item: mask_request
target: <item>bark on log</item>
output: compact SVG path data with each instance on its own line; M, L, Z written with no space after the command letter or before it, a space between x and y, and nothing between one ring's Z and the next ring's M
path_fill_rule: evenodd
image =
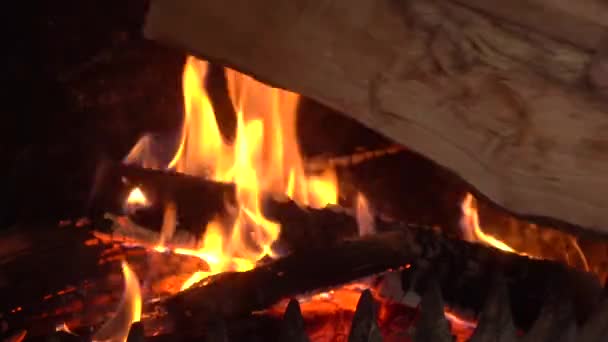
M605 156L608 149L608 103L589 85L588 64L601 65L601 37L607 30L608 5L597 0L587 0L575 3L556 0L520 0L497 6L476 0L340 1L325 2L276 0L260 2L233 0L219 2L154 0L148 14L145 32L148 37L187 50L195 55L233 67L270 84L291 89L336 109L458 174L495 203L521 216L533 219L550 218L608 233L608 212L604 196L608 191L608 160ZM593 84L603 84L597 71L593 71Z
M203 280L197 285L168 299L164 304L178 325L187 330L206 321L219 317L232 318L245 316L254 311L265 309L282 299L313 291L335 286L409 264L411 268L421 269L429 265L440 266L435 273L448 280L445 286L474 279L476 288L480 280L487 288L487 279L497 272L503 273L512 288L526 288L531 291L513 291L513 304L528 308L540 306L547 290L559 284L572 298L580 318L585 318L601 294L601 286L593 276L547 261L529 259L513 254L505 254L497 250L457 240L449 240L430 229L408 227L408 228L341 242L337 245L301 251L243 273L225 273ZM485 290L467 294L473 297L484 296ZM483 302L483 297L472 300ZM451 267L456 259L457 268Z

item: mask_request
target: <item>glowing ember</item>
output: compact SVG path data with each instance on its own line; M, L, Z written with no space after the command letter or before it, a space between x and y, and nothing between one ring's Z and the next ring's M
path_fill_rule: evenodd
M279 237L280 225L266 219L260 211L260 194L284 194L301 204L318 207L337 203L337 184L334 171L330 169L318 176L308 176L304 174L302 160L296 136L296 111L299 99L297 94L267 86L250 77L229 69L225 69L230 98L237 114L237 127L236 138L233 144L226 143L221 134L212 105L204 84L208 69L208 63L190 57L186 63L183 75L184 106L185 114L179 147L167 167L186 174L207 177L217 181L232 182L236 185L238 205L233 223L215 220L208 224L200 246L196 249L178 249L173 252L200 257L208 263L211 272L196 272L181 288L187 288L203 277L225 271L245 271L253 268L258 260L265 256L274 256L271 245ZM155 167L160 159L152 153L152 136L146 136L136 144L127 157L127 162L140 164L145 167ZM163 231L175 229L175 220L164 220L173 222L173 228L163 226ZM158 249L164 252L164 241L159 241ZM165 215L171 215L172 211L166 211Z
M141 293L139 281L135 273L130 268L126 262L122 262L122 270L124 278L124 292L116 314L99 329L94 335L92 341L115 342L125 342L127 338L131 324L140 321L141 317L142 305Z
M456 342L464 342L469 340L477 326L477 322L476 321L461 317L447 308L444 311L445 316L450 323L451 327L452 334L456 337Z
M56 326L55 330L58 331L62 331L72 335L76 335L71 331L65 322L61 324Z

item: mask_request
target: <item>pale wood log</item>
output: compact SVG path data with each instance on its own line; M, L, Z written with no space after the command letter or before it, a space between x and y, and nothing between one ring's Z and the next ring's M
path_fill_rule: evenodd
M589 84L588 69L607 24L601 18L608 18L606 7L600 0L585 0L572 6L561 0L518 0L510 7L472 0L336 0L332 1L238 0L214 1L182 0L153 0L148 14L145 32L148 37L187 50L195 55L236 68L270 84L299 92L338 110L412 150L422 154L456 173L495 203L519 215L533 219L546 217L608 233L608 104ZM534 11L535 17L523 11Z

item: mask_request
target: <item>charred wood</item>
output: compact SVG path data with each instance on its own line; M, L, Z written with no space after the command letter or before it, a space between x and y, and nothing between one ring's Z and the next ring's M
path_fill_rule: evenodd
M513 342L517 341L516 330L514 325L510 306L510 302L508 290L505 280L501 277L497 277L491 285L492 287L484 305L484 309L479 316L478 324L469 342Z
M546 302L541 311L540 315L530 330L522 340L522 342L548 342L552 341L565 342L572 342L576 340L576 323L571 301L566 297L559 295L554 291L547 295Z
M137 186L142 190L152 204L157 206L153 212L162 213L164 205L169 202L174 203L179 209L180 220L187 229L198 231L213 217L225 209L225 204L235 201L234 185L232 184L210 181L203 178L162 170L155 170L106 161L101 163L97 173L95 183L91 195L91 202L92 216L101 216L100 210L120 212L130 190Z
M98 245L88 246L84 243L93 237L86 228L54 227L50 224L37 226L18 226L3 232L0 236L0 312L5 312L4 319L8 320L9 326L18 325L28 314L25 308L35 307L41 310L49 301L41 304L43 297L65 289L69 285L75 285L88 278L95 278L108 272L108 265L99 266L99 259L104 247ZM7 312L21 306L25 309L12 315Z
M305 330L304 322L298 300L292 299L289 303L284 314L278 340L280 342L311 342Z
M444 314L444 303L439 286L436 282L432 281L422 298L420 305L421 315L413 332L412 336L413 342L450 342L454 341L449 324Z
M590 318L582 326L578 337L580 342L598 342L608 340L608 297L605 296L602 300L599 301Z
M377 321L377 306L371 293L369 290L365 290L361 295L358 302L353 320L352 325L348 339L348 342L382 342L383 340Z
M578 319L586 318L592 305L599 297L601 290L598 280L589 275L549 261L531 259L513 254L507 254L490 248L461 241L448 239L426 227L402 226L394 230L360 238L342 241L331 246L315 247L299 251L250 271L241 273L225 273L206 279L193 287L167 300L164 304L179 324L189 325L191 321L203 322L218 316L227 318L240 317L254 311L264 309L284 298L312 291L335 286L367 276L408 265L410 270L419 268L423 265L434 265L433 272L438 275L442 291L449 295L448 303L455 302L468 307L477 307L477 313L482 309L477 303L485 300L487 293L487 278L498 272L502 273L509 284L513 303L520 303L519 310L541 305L538 299L544 300L549 288L559 286L573 299ZM456 291L448 291L455 284ZM471 288L478 291L471 294ZM463 294L456 293L465 289Z
M130 327L126 342L144 342L145 340L144 331L144 327L142 323L140 322L135 322Z
M205 335L205 342L229 342L228 338L226 324L223 319L219 318L219 319L213 321L208 324Z

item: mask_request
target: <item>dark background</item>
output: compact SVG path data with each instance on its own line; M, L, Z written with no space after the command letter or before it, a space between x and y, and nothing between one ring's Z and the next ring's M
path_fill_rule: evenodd
M3 6L3 43L2 63L3 91L0 151L3 163L0 173L3 192L0 207L0 227L5 227L20 219L52 219L81 214L86 206L87 195L95 166L101 158L120 159L143 131L173 129L179 125L179 75L184 55L143 40L140 33L147 1L139 0L86 0L74 1L70 0L44 1L12 1Z

